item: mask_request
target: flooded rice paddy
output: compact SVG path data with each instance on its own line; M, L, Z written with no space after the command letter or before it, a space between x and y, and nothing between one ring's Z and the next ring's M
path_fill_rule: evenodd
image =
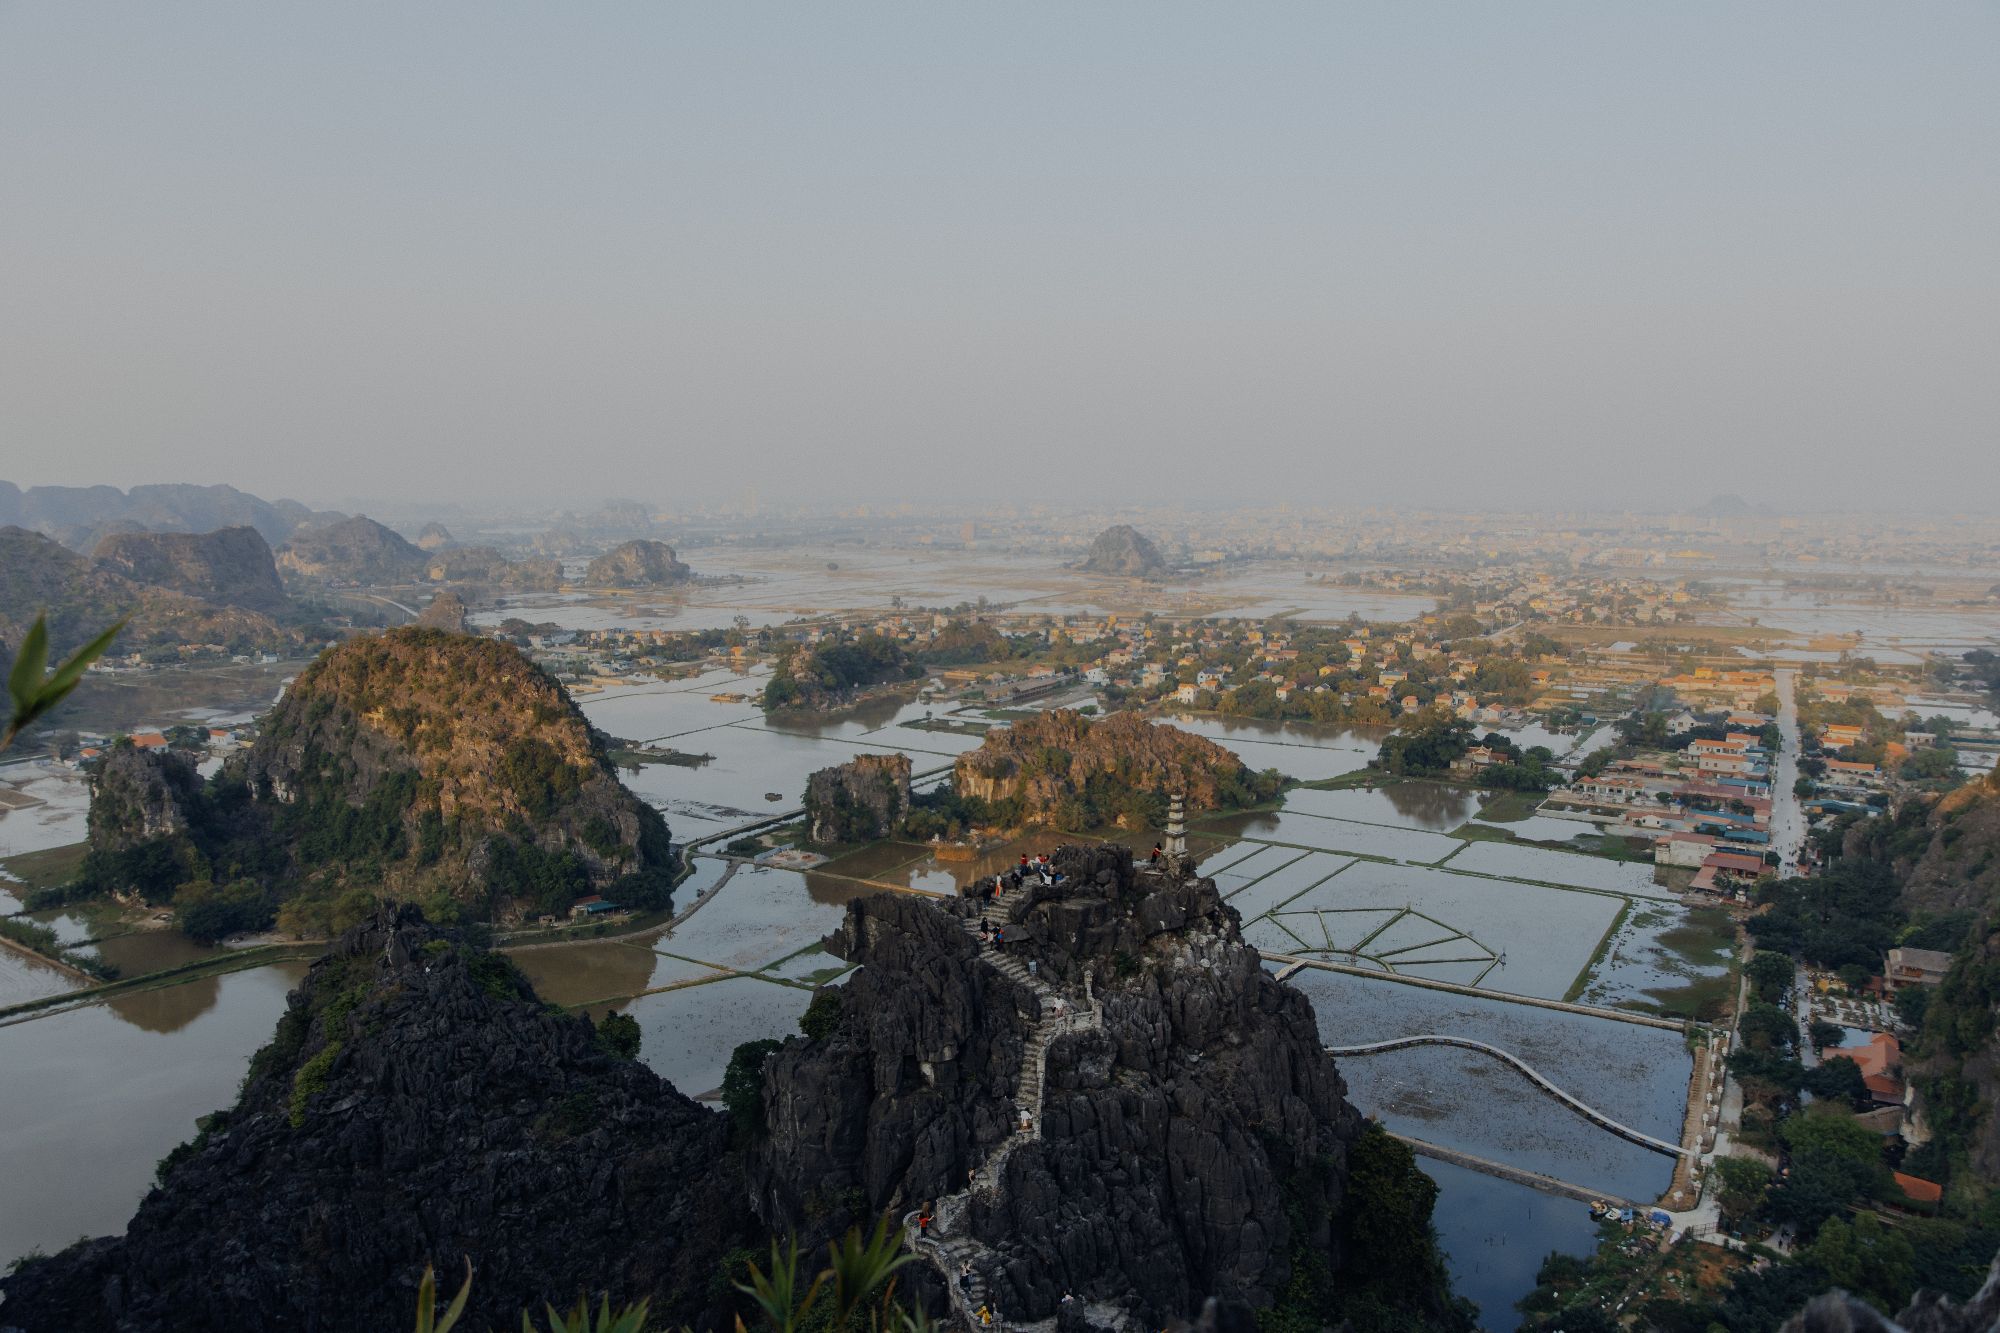
M1514 1304L1535 1288L1538 1269L1551 1251L1585 1258L1596 1250L1596 1226L1584 1205L1449 1163L1420 1157L1417 1165L1439 1185L1433 1224L1447 1258L1454 1292L1479 1306L1479 1327L1497 1333L1517 1328L1522 1320Z
M1495 842L1470 842L1447 862L1451 870L1542 882L1638 897L1669 899L1672 891L1654 882L1654 867L1650 861L1622 862L1603 857Z

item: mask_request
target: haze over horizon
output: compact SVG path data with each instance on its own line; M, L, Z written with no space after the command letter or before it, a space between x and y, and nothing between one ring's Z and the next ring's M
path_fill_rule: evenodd
M356 494L477 502L727 499L753 485L765 501L1206 502L1675 509L1730 492L1783 509L1992 506L2000 350L2000 11L1988 6L1375 7L1224 10L1149 7L569 9L69 5L0 7L0 170L12 188L0 225L0 474L24 486L194 480L319 502Z

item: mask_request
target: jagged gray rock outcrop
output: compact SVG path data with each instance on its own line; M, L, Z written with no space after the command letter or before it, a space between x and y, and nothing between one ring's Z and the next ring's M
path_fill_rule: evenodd
M849 763L815 771L810 775L804 801L811 839L820 844L867 841L889 837L910 808L911 760L904 754L858 755Z
M163 749L143 749L127 744L113 747L103 758L91 780L92 797L87 819L90 844L95 851L118 852L147 841L181 837L189 831L192 811L201 800L202 780L191 757Z
M1031 959L1073 1012L1090 1005L1092 1022L1044 1038L1045 1075L1024 1068L1023 1051L1052 1014L1041 988L990 965L958 919L937 904L892 894L856 901L828 948L863 967L845 984L839 1025L820 1042L792 1041L766 1063L767 1139L751 1159L754 1203L766 1224L815 1242L883 1209L901 1212L958 1194L1018 1126L1016 1104L1040 1103L1039 1133L1013 1139L992 1189L976 1189L944 1234L969 1238L983 1289L1010 1325L1055 1318L1065 1289L1118 1322L1160 1323L1195 1312L1210 1294L1235 1314L1279 1303L1302 1256L1312 1255L1351 1287L1370 1277L1349 1269L1342 1210L1349 1188L1349 1154L1366 1130L1321 1042L1309 1001L1266 974L1210 882L1135 871L1128 848L1061 848L1054 857L1064 882L1013 901L1006 956ZM1400 1277L1411 1329L1457 1327L1439 1266Z
M1872 1307L1843 1291L1815 1297L1802 1311L1784 1324L1779 1333L2000 1333L2000 1257L1996 1259L1981 1290L1962 1306L1932 1292L1919 1293L1894 1321L1885 1318Z
M407 909L386 908L341 938L293 995L273 1041L254 1058L239 1103L175 1153L122 1236L85 1241L0 1279L0 1326L127 1333L264 1328L332 1331L407 1328L422 1267L432 1262L451 1291L469 1256L477 1270L466 1327L514 1327L522 1310L605 1291L615 1303L651 1297L660 1326L724 1324L708 1293L725 1251L753 1237L725 1118L697 1106L636 1061L610 1054L586 1019L549 1012L511 965Z

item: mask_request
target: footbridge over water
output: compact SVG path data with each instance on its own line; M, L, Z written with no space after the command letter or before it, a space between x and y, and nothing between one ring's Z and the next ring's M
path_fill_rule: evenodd
M1600 1111L1558 1086L1521 1058L1501 1048L1470 1038L1438 1034L1421 1034L1345 1047L1326 1047L1327 1052L1338 1058L1351 1058L1425 1045L1445 1045L1472 1050L1499 1060L1519 1072L1544 1093L1605 1130L1661 1154L1679 1158L1692 1157L1691 1151L1681 1145L1669 1143L1625 1125Z

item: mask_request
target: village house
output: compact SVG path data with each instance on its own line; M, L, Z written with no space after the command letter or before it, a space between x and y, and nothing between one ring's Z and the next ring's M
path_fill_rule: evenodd
M1936 986L1941 984L1951 964L1951 954L1942 951L1902 947L1888 949L1884 975L1888 988L1892 993L1913 985Z

